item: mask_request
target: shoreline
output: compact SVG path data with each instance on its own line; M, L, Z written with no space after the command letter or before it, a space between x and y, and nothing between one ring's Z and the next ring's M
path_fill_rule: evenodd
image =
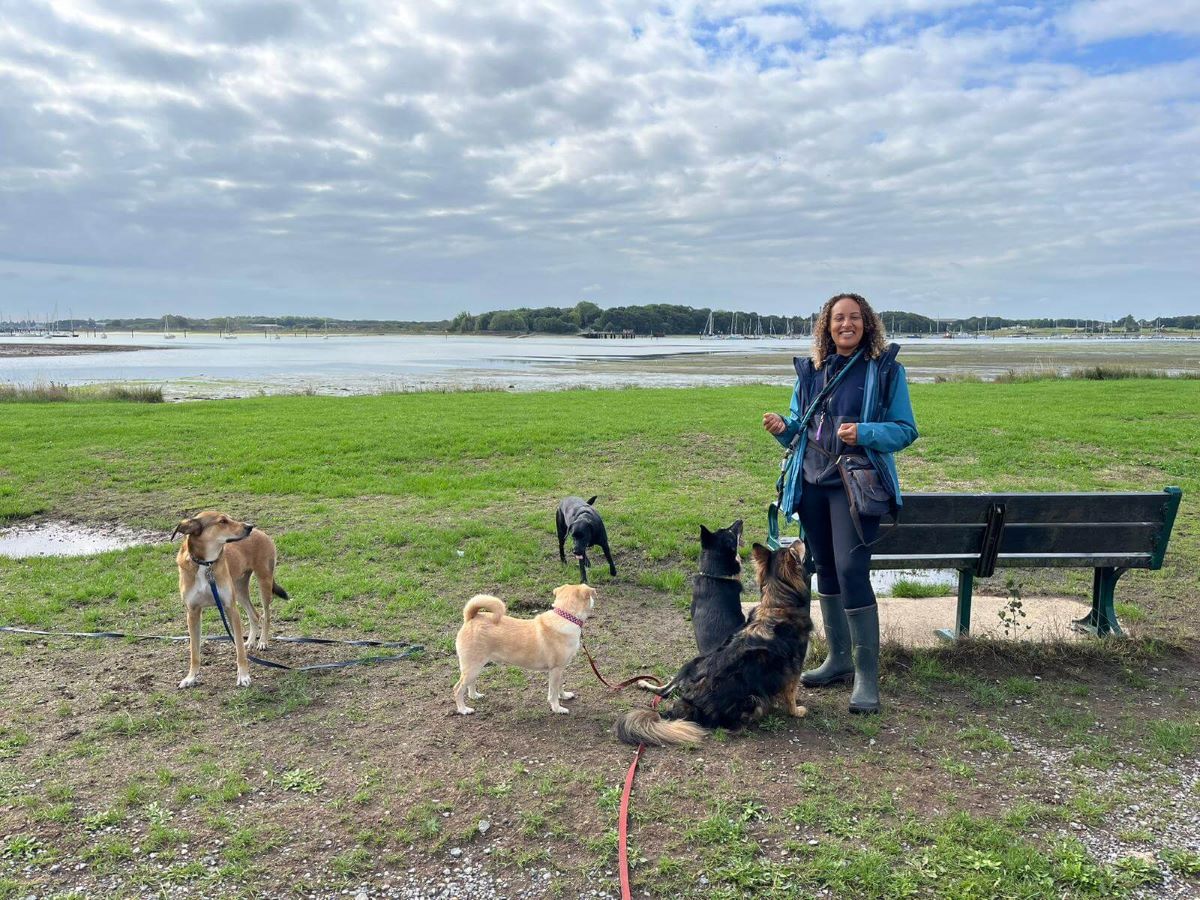
M137 351L152 348L118 344L111 345L101 344L29 343L30 344L0 343L0 358L18 358L74 356L98 353Z

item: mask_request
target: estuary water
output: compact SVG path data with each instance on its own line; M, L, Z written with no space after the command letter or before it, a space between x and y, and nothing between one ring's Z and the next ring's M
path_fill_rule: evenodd
M94 337L44 339L0 337L0 345L11 345L9 354L0 354L0 381L24 385L54 383L77 385L103 383L160 385L169 398L227 397L263 393L357 394L412 390L509 389L530 390L553 388L736 383L747 379L719 372L654 372L653 361L688 355L715 356L744 353L749 345L761 346L765 341L709 340L682 338L593 339L538 336L523 338L423 335L347 336L241 334L233 339L194 334L167 339L160 335L110 333L104 341ZM65 355L19 355L21 345L49 343L61 347ZM783 354L807 353L807 341L771 341L772 349ZM71 345L105 346L105 352L74 352Z
M107 337L41 338L0 336L0 383L24 385L113 383L159 386L169 399L203 399L279 393L360 394L393 391L493 389L534 390L576 387L681 386L793 382L791 357L809 353L809 339L709 340L692 337L613 339L538 336L518 338L428 335L348 336L240 334L236 338L180 333L173 337L112 332ZM1200 372L1200 340L1080 340L899 338L910 381L928 381L940 376L971 374L987 379L1008 370L1065 368L1092 365L1122 365L1176 372ZM106 352L87 352L86 346L104 347ZM35 349L63 355L31 355Z

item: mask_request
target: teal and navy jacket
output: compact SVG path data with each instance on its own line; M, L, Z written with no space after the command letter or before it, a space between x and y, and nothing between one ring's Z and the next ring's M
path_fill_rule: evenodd
M863 405L857 428L857 442L880 474L882 483L889 489L898 507L903 504L893 454L912 444L918 438L904 367L895 360L900 347L893 343L887 346L878 359L867 359L867 372L863 395ZM803 463L808 437L807 429L799 429L799 421L820 388L816 370L810 357L795 357L794 362L797 378L788 415L784 417L786 430L775 437L783 446L794 449L785 469L780 509L788 516L797 510L803 486Z

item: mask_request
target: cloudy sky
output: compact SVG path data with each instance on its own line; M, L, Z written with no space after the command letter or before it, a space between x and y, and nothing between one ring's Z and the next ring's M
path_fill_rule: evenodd
M0 0L0 318L62 316L278 314L425 319L510 306L665 302L805 313L837 290L860 291L885 308L941 315L1152 316L1200 312L1200 0L830 0L764 5L737 0L447 3L430 0Z

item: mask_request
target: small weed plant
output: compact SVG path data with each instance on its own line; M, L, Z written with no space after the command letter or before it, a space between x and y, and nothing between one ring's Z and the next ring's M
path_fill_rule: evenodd
M1013 637L1030 631L1032 626L1024 621L1027 615L1023 608L1023 602L1021 596L1021 584L1014 578L1010 577L1006 584L1008 599L1006 603L997 613L1006 637Z

